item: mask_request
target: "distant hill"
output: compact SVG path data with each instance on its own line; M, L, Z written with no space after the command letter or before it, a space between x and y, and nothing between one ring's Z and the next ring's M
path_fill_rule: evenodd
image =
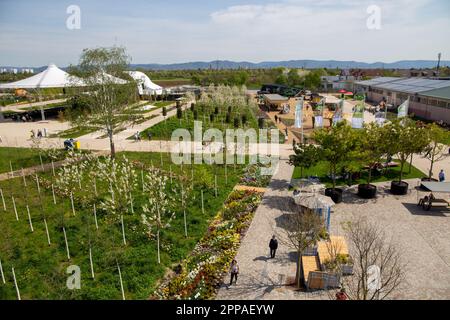
M280 67L316 69L314 68L345 69L409 69L413 68L418 69L431 69L436 67L437 62L433 60L404 60L391 63L377 62L371 63L352 61L322 60L300 60L278 61L269 61L254 63L245 61L239 62L224 60L218 60L207 62L202 61L170 64L131 64L132 69L157 70L184 70L207 69L237 69L241 68L246 69L262 69ZM27 68L33 68L35 72L39 72L45 69L46 65L39 67L26 67ZM442 67L450 66L450 60L440 62ZM25 67L0 66L0 68L8 68L6 69L16 68L21 69Z
M373 63L369 63L353 61L344 61L328 60L324 61L314 60L301 60L279 61L267 61L258 63L246 62L238 62L223 60L217 60L208 62L191 62L171 64L133 64L132 68L138 68L148 70L175 70L198 69L237 69L242 68L247 69L284 67L291 68L327 68L332 69L336 68L343 69L377 69L381 68L390 69L409 69L414 68L419 69L432 68L436 67L437 62L432 60L406 60L390 63L377 62ZM450 61L441 61L441 66L450 66Z

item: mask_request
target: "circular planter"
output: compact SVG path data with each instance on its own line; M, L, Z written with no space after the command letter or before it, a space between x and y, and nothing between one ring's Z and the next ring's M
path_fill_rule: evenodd
M392 194L397 195L406 195L408 191L409 184L403 181L392 181L390 190Z
M358 196L364 199L370 199L375 198L377 190L377 188L375 185L369 184L359 184L358 187Z
M332 188L329 188L325 189L325 195L331 197L331 198L336 204L342 202L342 196L343 190L338 188L334 189Z

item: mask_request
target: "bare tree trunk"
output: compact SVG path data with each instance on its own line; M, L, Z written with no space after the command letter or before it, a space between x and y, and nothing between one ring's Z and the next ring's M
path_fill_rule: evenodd
M434 152L430 161L431 163L430 162L429 176L430 181L433 175L433 169L435 160L434 156Z
M413 154L411 154L410 164L408 173L411 173L412 164L413 160Z
M297 288L301 288L305 283L304 279L303 270L301 266L302 264L302 254L299 250L298 255L296 270L296 282Z
M110 154L112 159L116 158L115 157L115 146L113 138L113 134L112 130L108 130L108 134L110 142Z

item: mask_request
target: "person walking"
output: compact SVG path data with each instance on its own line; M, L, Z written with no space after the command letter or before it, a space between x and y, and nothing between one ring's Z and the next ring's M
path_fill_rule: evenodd
M439 173L439 182L444 182L445 180L445 174L443 169L441 169L441 171Z
M237 262L234 258L231 263L230 272L230 274L231 276L229 285L231 286L233 282L233 279L235 279L235 285L237 282L237 280L239 272L239 267Z
M270 252L270 256L272 259L275 258L277 247L278 249L278 242L274 234L272 237L272 238L269 243Z
M147 131L147 135L149 142L152 138L152 135L150 131Z

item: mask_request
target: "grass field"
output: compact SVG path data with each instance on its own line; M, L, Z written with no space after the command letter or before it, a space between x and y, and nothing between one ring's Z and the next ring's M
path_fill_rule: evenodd
M40 159L39 155L41 154L42 159L43 163L47 163L52 160L43 152L41 152L37 149L22 148L4 147L0 147L0 173L9 172L11 168L10 167L10 161L14 171L29 167L40 165Z
M41 176L41 185L42 197L38 194L36 182L30 177L26 178L27 187L21 178L0 182L5 199L6 212L0 204L0 213L3 217L0 221L0 258L5 271L6 285L0 284L0 299L16 299L16 294L13 282L11 268L14 267L22 299L121 299L120 285L117 264L120 264L126 299L147 299L169 268L176 264L190 252L206 231L209 219L215 216L243 172L243 166L228 166L226 183L224 166L198 165L188 165L180 166L170 165L169 154L126 152L126 156L137 164L153 165L172 172L175 180L177 176L190 177L193 167L195 189L190 195L187 206L188 237L184 238L184 226L181 206L177 207L176 217L169 228L164 230L161 235L161 265L156 262L156 241L147 237L140 224L141 205L145 202L145 195L140 192L141 185L139 181L134 192L134 206L135 214L124 215L127 245L122 244L120 226L111 223L109 214L99 209L97 213L99 229L95 228L92 205L81 200L92 194L92 180L85 174L81 179L83 188L75 192L75 217L72 212L70 198L62 195L57 196L57 205L53 204L51 188L45 186L45 178L50 184L53 179L50 172ZM71 265L78 265L81 270L81 290L69 290L66 286L67 277L66 268ZM205 213L201 210L201 188L205 181L213 181L217 174L218 194L216 198L213 187L203 188ZM89 258L89 244L91 242L95 279L91 278ZM66 231L71 259L67 260L64 236L62 229L63 225ZM98 201L106 198L107 188L98 183L99 194ZM47 244L44 216L47 222L52 245ZM28 203L34 232L30 229L26 207ZM12 196L14 196L19 219L17 222L13 208ZM118 154L119 160L122 154Z
M84 127L74 127L60 132L59 133L52 136L50 137L69 138L77 138L90 133L97 131L97 129L96 128Z
M328 176L329 172L329 168L327 162L320 162L315 166L303 170L303 178L311 176L319 177L320 181L328 187L332 187L332 180ZM394 167L387 170L384 174L377 176L372 176L372 182L379 182L390 181L398 179L400 167ZM426 176L423 172L411 165L411 172L410 172L409 162L404 168L403 179L421 178ZM359 179L352 181L352 184L366 183L367 171L363 171ZM301 179L301 171L299 167L295 167L292 178L295 179ZM341 179L337 179L337 185L346 185L348 181Z

